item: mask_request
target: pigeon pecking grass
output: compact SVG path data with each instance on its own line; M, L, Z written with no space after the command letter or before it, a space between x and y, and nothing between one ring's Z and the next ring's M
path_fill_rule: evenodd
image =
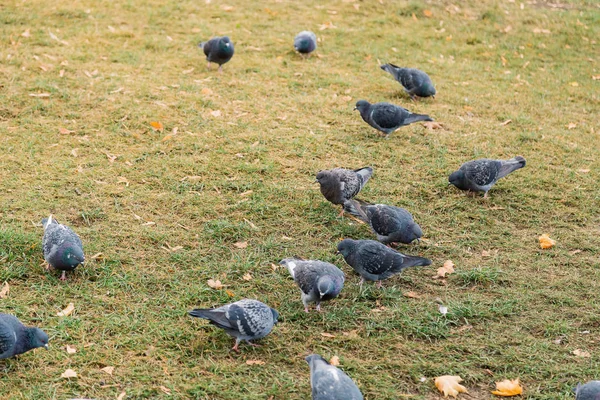
M0 313L0 359L6 359L29 351L36 348L43 347L48 348L49 337L44 331L36 327L25 327L14 315L4 314Z
M358 110L363 120L371 126L384 134L387 139L389 135L402 127L420 121L434 121L428 115L412 113L404 108L385 102L372 104L365 100L359 100L356 104L354 110Z
M203 42L198 45L203 51L206 57L208 63L207 66L210 70L210 62L217 63L219 66L217 71L222 72L222 65L230 61L234 54L234 47L229 37L225 36L223 37L216 37L211 39L206 42Z
M313 32L309 31L303 31L298 33L294 39L294 46L295 50L299 52L302 55L310 55L317 47L317 37Z
M405 92L410 95L411 99L414 100L418 97L431 97L435 98L436 90L429 76L423 71L416 69L399 67L391 63L389 64L385 64L380 66L381 69L391 74L394 79L400 83L404 88Z
M44 233L42 241L43 254L47 264L47 269L53 268L62 271L61 280L66 280L66 271L72 271L79 265L84 263L85 259L81 240L77 234L70 228L59 223L51 214L48 218L44 218L42 222L44 229Z
M337 205L342 205L347 201L351 199L359 193L373 174L373 169L370 167L365 167L354 170L339 168L319 171L316 176L316 180L320 185L320 190L324 197L330 202ZM344 211L342 207L341 216Z

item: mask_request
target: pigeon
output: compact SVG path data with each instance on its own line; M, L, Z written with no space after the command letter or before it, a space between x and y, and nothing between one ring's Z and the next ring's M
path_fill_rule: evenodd
M372 240L360 240L344 239L337 246L338 252L342 254L345 260L357 273L361 275L361 286L364 280L373 281L378 281L378 289L382 286L382 281L400 272L406 268L414 266L426 266L431 264L431 260L416 256L410 256L402 254L390 248L379 242Z
M351 200L344 203L344 210L370 225L380 242L387 245L397 242L405 244L409 244L415 240L419 241L423 234L419 225L415 223L412 215L405 209L393 206L382 204L372 204L359 200Z
M308 303L312 302L316 302L316 310L320 312L320 303L337 297L342 290L345 278L344 273L337 267L333 264L317 260L303 260L292 258L282 259L280 265L286 266L290 274L298 286L301 290L301 297L305 308L305 312L309 313Z
M333 204L342 205L347 201L351 199L359 193L373 174L373 169L370 167L364 167L355 170L351 170L340 168L319 171L316 176L316 180L320 185L320 191L327 200Z
M206 42L203 42L198 45L203 51L208 62L208 67L210 70L210 63L213 62L219 64L218 71L222 73L222 65L228 62L232 57L234 53L234 47L228 36L216 37L211 39Z
M48 345L49 337L44 331L36 327L25 327L15 316L7 314L0 313L0 359L10 358L16 355L21 354L40 347L44 347L48 350Z
M66 280L66 271L72 271L80 264L84 263L85 259L81 240L77 234L67 226L60 224L51 214L48 218L44 218L42 222L44 229L44 233L42 243L44 257L47 263L47 270L51 267L62 271L61 280Z
M235 344L232 350L239 351L238 347L241 341L245 341L252 346L259 346L249 341L251 340L260 339L268 335L278 321L279 314L276 310L257 300L249 299L245 299L216 308L210 309L195 309L188 312L190 316L207 319L211 322L210 323L220 328L224 329L226 333L236 339Z
M381 69L391 74L404 88L413 100L417 97L435 97L436 91L430 78L425 72L417 69L399 67L391 63L389 64L385 64L380 66Z
M505 160L479 159L467 162L449 176L449 183L462 190L473 192L485 192L484 198L488 198L488 192L495 183L501 178L506 176L516 170L522 168L526 165L526 160L521 156L517 156L511 159Z
M578 384L574 391L576 395L576 400L600 400L600 381L596 380L595 381L591 381L583 385Z
M310 354L305 359L309 365L311 374L312 400L363 400L363 396L353 380L338 368L329 364L322 356L315 354Z
M384 102L372 104L364 100L359 100L356 105L354 110L359 110L362 119L371 126L384 134L388 139L390 134L394 132L398 129L409 124L421 121L433 121L433 119L427 115L419 114L415 114L401 107L388 103Z
M313 32L309 31L301 31L294 39L294 47L300 54L304 55L304 54L308 55L314 51L317 47L317 37Z

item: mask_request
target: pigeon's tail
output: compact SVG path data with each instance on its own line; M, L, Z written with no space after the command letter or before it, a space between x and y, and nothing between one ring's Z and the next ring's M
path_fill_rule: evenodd
M421 121L433 121L433 119L428 115L411 113L405 120L405 125Z
M195 309L188 312L189 315L195 317L206 319L212 319L212 315L211 314L213 310L211 309Z
M410 256L404 255L404 259L402 265L402 269L415 266L426 266L431 265L431 260L426 258L415 256Z
M371 167L365 167L355 170L355 172L361 177L363 182L362 183L361 187L365 185L368 180L369 180L373 173L373 168Z
M401 68L393 64L389 63L388 64L384 64L380 66L381 69L389 73L397 80L399 79L399 75Z
M518 169L525 167L526 163L526 159L521 156L517 156L511 159L502 161L500 169L498 175L498 179L499 179L513 172Z
M200 42L198 45L199 48L203 50L204 48L204 44L205 46L206 42Z
M344 211L354 216L367 223L369 223L369 218L366 211L362 208L371 204L358 199L354 200L352 199L347 201L343 205Z
M212 324L225 329L231 329L232 327L229 321L226 316L226 312L213 309L195 309L188 312L190 316L201 318L209 320Z

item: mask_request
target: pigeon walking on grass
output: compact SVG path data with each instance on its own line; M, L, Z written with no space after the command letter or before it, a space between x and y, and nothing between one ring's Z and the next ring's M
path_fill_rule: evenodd
M312 400L363 400L363 396L359 389L351 378L338 368L329 364L322 356L315 354L311 354L305 358L310 368L310 375L312 391Z
M342 290L345 278L344 274L339 268L332 264L317 260L301 260L293 258L288 258L281 261L280 264L286 266L290 274L300 289L302 301L304 305L305 312L309 312L308 304L312 302L316 302L316 310L320 312L320 303L337 297Z
M200 43L199 46L203 51L208 62L208 66L209 70L211 62L219 64L218 71L222 73L222 65L228 62L234 56L234 47L229 37L225 36L223 37L216 37L204 42Z
M309 31L301 31L294 39L294 47L296 51L303 55L308 55L314 51L317 47L317 37L313 32Z
M398 81L403 87L406 93L410 95L411 99L415 100L418 97L434 97L435 99L436 90L429 76L423 71L416 69L399 67L391 63L389 64L385 64L380 66L381 69L391 74L397 82Z
M319 171L316 176L316 180L320 185L320 190L324 197L330 202L337 205L342 205L347 201L351 199L359 193L373 174L373 169L369 166L355 170L351 170L340 168Z
M351 199L344 203L344 210L354 216L369 224L376 235L378 240L384 244L389 245L394 242L408 244L421 238L423 233L419 225L415 223L412 215L407 210L398 207L381 204L372 204L359 200L355 200Z
M361 275L360 285L365 281L378 281L378 289L382 286L382 281L389 278L394 275L399 273L406 268L414 266L426 266L431 264L431 260L416 256L410 256L402 254L390 248L379 242L372 240L360 240L344 239L337 245L338 252L342 254L345 260L357 273Z
M61 280L66 280L66 271L72 271L79 265L84 263L85 259L81 240L77 234L70 228L59 223L51 214L48 218L44 218L42 222L44 229L44 233L42 242L43 254L47 264L47 269L52 268L62 271Z
M10 358L16 355L24 353L36 348L43 347L48 348L48 343L49 339L47 333L36 327L25 327L14 315L4 314L0 314L0 359Z
M526 160L521 156L517 156L511 159L505 160L479 159L462 164L460 168L449 176L449 184L453 185L459 189L471 192L484 192L484 198L488 198L488 192L500 178L504 177L516 170L522 168L526 165Z
M372 104L364 100L360 100L356 103L355 110L359 110L362 119L374 128L383 133L386 137L400 128L409 124L421 121L433 121L433 119L427 115L411 113L410 111L396 105L384 102Z
M206 319L212 324L224 330L229 335L236 339L235 344L232 350L239 351L238 347L241 341L245 341L252 346L259 346L249 341L263 338L269 334L278 320L279 315L276 310L257 300L248 299L244 299L239 301L216 308L210 309L195 309L187 313L191 316Z

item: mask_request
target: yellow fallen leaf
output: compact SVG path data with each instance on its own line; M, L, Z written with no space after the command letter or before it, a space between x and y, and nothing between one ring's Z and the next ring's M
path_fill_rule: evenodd
M225 5L221 6L221 8L225 11L231 11L235 8L233 6Z
M539 239L540 247L543 249L548 249L554 246L556 242L552 239L546 234L544 234L539 237Z
M77 352L76 348L69 345L66 345L66 352L69 354L75 354Z
M61 311L57 313L57 316L62 317L71 315L74 310L74 303L69 303L67 307Z
M29 28L25 30L21 35L23 37L30 37L30 30Z
M164 129L164 127L162 123L158 121L154 121L149 123L154 130L161 131L161 133Z
M338 356L333 356L329 361L330 365L337 366L341 365L340 364L340 361Z
M235 295L232 291L228 290L225 290L226 294L231 297L234 297Z
M204 88L201 90L201 94L206 95L212 95L213 93L213 91L209 88Z
M265 363L264 361L258 360L247 360L246 363L248 365L264 365Z
M574 82L570 82L570 85L574 87L578 87L579 85L579 83L575 81Z
M248 247L248 243L245 241L241 242L238 242L234 243L234 245L236 248L243 249Z
M68 369L63 373L62 372L61 377L64 378L72 378L77 377L77 373L73 370L72 369Z
M213 110L215 111L211 111L210 114L215 117L220 117L221 115L221 111L219 110Z
M335 338L335 335L328 333L324 332L320 334L322 335L321 336L329 338Z
M418 21L418 19L415 14L416 13L412 13L412 18L414 21Z
M591 357L591 355L589 352L581 350L582 349L577 349L573 351L572 350L572 354L578 357L587 358Z
M100 370L110 375L112 375L115 367L113 366L108 366L103 368Z
M427 9L426 8L423 12L423 14L424 16L429 18L433 16L433 14L431 10Z
M443 265L442 267L438 268L436 278L445 278L446 274L450 274L455 272L454 268L454 264L451 260L447 260Z
M593 78L591 79L596 80L600 80L600 75L596 75L591 77Z
M223 288L223 286L220 280L216 280L210 279L207 281L207 285L212 288L218 290Z
M499 396L507 397L519 395L523 393L523 388L520 386L519 379L513 380L505 380L500 382L496 382L496 391L492 391L492 394Z
M69 134L74 132L74 131L66 129L67 128L61 127L59 129L59 133L62 134Z
M9 285L6 281L0 291L0 299L3 298L7 297L9 295L10 289Z
M466 388L459 383L464 380L459 376L450 376L446 375L435 378L435 385L439 391L443 393L445 398L449 395L456 398L459 393L468 393Z
M171 392L171 390L167 388L166 387L161 385L160 387L159 385L160 390L164 392L166 394L170 394Z
M161 142L165 142L171 139L174 136L171 134L169 134L164 137L163 138L161 141Z
M412 291L409 291L409 292L402 293L404 297L417 299L420 298L420 295Z
M567 129L571 130L572 129L576 128L577 126L578 125L574 123L570 123L567 125Z
M439 129L443 129L443 125L437 122L431 121L429 122L425 122L424 121L423 126L429 130Z
M243 275L243 279L247 281L249 281L253 278L252 277L249 273L247 273Z

